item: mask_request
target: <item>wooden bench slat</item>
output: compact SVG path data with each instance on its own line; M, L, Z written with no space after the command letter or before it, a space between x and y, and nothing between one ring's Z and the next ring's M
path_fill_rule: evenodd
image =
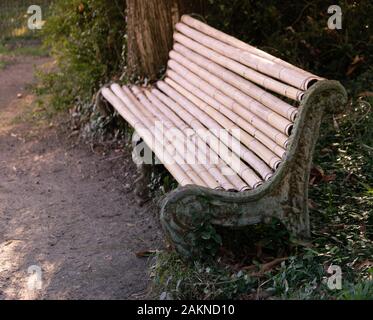
M293 122L295 119L298 109L291 105L271 94L267 92L263 89L242 77L242 76L235 73L204 57L197 52L193 52L177 42L174 46L174 50L182 54L196 64L240 90L259 102L266 106L273 111Z
M149 130L140 120L135 114L133 114L127 106L132 106L132 102L128 99L125 103L114 94L111 90L107 88L103 88L101 91L106 100L110 102L115 108L118 112L138 133L144 140L147 145L150 146L154 144L155 147L153 151L159 159L165 159L164 164L167 169L173 176L181 186L191 185L195 183L192 180L179 165L175 162L170 154L166 151L160 154L157 150L162 146L159 141L156 140Z
M247 185L228 165L228 164L223 161L214 150L209 147L205 141L195 134L193 138L195 141L195 145L202 153L206 154L207 160L210 163L217 163L217 166L222 174L233 184L236 190L241 191L249 189ZM153 105L156 109L156 111L160 113L176 126L178 128L180 128L186 132L188 128L190 130L194 130L186 124L174 111L170 109L162 102L149 90L145 90L145 94L149 100L153 103Z
M181 19L183 23L212 37L220 40L232 46L249 52L273 62L296 70L307 75L315 79L320 80L324 79L309 72L293 65L268 53L238 39L212 27L202 22L187 15L183 15Z
M229 97L242 105L242 106L273 126L275 128L288 135L289 135L293 126L293 123L285 118L274 112L249 96L240 91L236 88L220 79L191 61L186 57L175 51L171 51L170 54L171 59L175 60L210 84L225 94Z
M134 106L131 105L132 111L140 114L139 118L143 125L150 130L154 139L158 142L157 147L152 147L152 149L157 149L158 154L162 154L166 152L172 157L172 161L177 163L193 182L193 184L209 187L213 189L217 188L219 186L215 183L211 183L210 185L210 181L207 177L201 178L206 174L201 166L188 164L184 161L182 153L174 150L168 140L165 141L163 134L158 128L155 124L155 120L152 116L138 101L126 87L122 89L118 84L113 84L111 87L112 91L123 101L121 102L127 103L128 98ZM162 156L162 161L165 161Z
M198 169L197 173L206 183L210 188L215 189L222 188L226 190L235 190L235 187L222 175L220 171L215 165L207 164L206 154L201 152L201 150L191 146L186 135L179 129L158 110L138 87L134 86L130 89L142 104L157 120L162 121L162 123L166 128L167 132L165 132L166 136L170 133L177 135L172 137L177 138L170 140L171 144L183 155L184 159L187 163L196 163ZM189 151L186 153L186 149Z
M264 88L294 100L300 101L304 93L304 91L283 83L248 67L234 60L208 48L179 33L174 33L174 39L175 41L191 49L210 60L236 73L243 77L263 87Z
M196 118L186 111L183 106L180 105L170 98L165 94L158 90L154 88L150 91L159 98L165 105L176 113L195 130L204 141L209 144L210 148L214 150L249 186L253 189L262 184L262 181L251 168L247 165L235 154L229 151L228 147L225 147L219 139L210 131Z
M264 121L249 110L238 103L231 98L227 96L204 80L203 80L183 66L173 60L168 61L168 66L178 74L192 83L202 91L210 96L211 98L216 100L223 105L248 121L255 127L270 138L279 145L286 148L288 141L288 137L284 134Z
M177 131L179 135L183 137L180 141L172 140L172 141L176 148L178 144L182 146L186 146L188 152L187 156L192 157L191 162L197 163L201 163L205 167L206 171L210 173L213 179L219 183L215 188L221 187L225 190L239 190L221 173L221 169L217 168L220 164L217 157L216 162L212 162L207 155L211 154L206 150L202 151L197 145L194 145L188 136L183 132L173 123L168 119L161 109L157 108L143 92L137 87L133 86L131 89L142 103L146 106L148 110L152 112L155 116L165 124L167 129L173 132ZM212 163L217 163L216 165Z
M102 91L105 97L136 130L146 143L153 147L152 149L156 155L163 163L168 162L166 167L174 174L182 177L176 180L183 185L190 184L194 184L207 187L214 189L221 187L227 190L232 189L232 184L227 183L227 179L223 176L222 171L214 171L214 175L209 172L208 168L198 164L193 165L185 164L186 159L180 144L169 141L164 145L159 137L162 132L158 132L154 126L155 114L152 115L151 109L145 109L144 104L140 104L136 97L124 86L122 91L120 87L115 84L111 86L112 94L108 94L106 89ZM244 165L239 172L245 180L253 181L252 188L261 183L261 179L253 178L253 171ZM234 189L241 190L246 188L239 177L233 177L229 176L235 183ZM171 144L178 150L176 154ZM233 160L240 161L238 157ZM172 163L176 161L177 167ZM206 129L205 133L210 134ZM182 176L180 172L185 172ZM220 142L216 141L215 145ZM193 121L197 120L194 117ZM158 151L163 149L163 152Z
M215 121L221 126L229 132L233 137L237 139L237 143L240 144L241 143L249 149L253 151L259 157L272 169L276 170L281 162L281 159L270 150L261 143L254 137L248 134L240 127L224 115L213 108L191 93L175 82L170 79L166 78L164 81L186 98L192 102L196 106L209 117ZM251 151L250 151L247 157L251 157ZM246 158L241 156L242 160Z
M267 136L257 129L249 122L233 111L223 105L205 93L186 79L182 77L172 70L168 70L166 75L165 82L168 83L171 79L189 91L191 96L195 96L202 100L209 106L215 108L217 112L219 112L224 115L228 118L234 123L247 132L252 136L258 139L264 145L275 153L278 157L282 158L285 152L285 149L277 144Z
M231 135L215 120L209 116L167 84L161 81L157 82L157 87L165 93L194 116L198 120L213 134L218 138L220 142L225 144L230 149L239 157L247 163L255 172L265 180L267 180L274 174L266 163L246 147L237 139Z
M156 124L156 119L153 113L140 103L127 87L122 88L117 85L112 85L111 88L121 98L123 97L122 92L131 99L143 116L142 119L147 127L152 131L154 136L160 139L161 143L166 150L172 155L174 159L191 178L196 185L206 186L212 189L219 189L221 186L204 166L199 163L191 162L193 163L188 163L187 158L188 154L185 151L182 144L172 139L170 140L160 128Z
M250 52L234 47L223 42L198 31L182 23L177 23L175 27L178 31L200 43L207 47L208 47L249 67L262 73L286 83L287 83L301 90L307 90L309 82L315 79L307 74L290 67L279 64L256 55Z

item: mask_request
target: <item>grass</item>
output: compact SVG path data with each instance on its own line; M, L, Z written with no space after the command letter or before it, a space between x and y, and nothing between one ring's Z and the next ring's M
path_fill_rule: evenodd
M309 243L299 243L289 235L276 220L270 225L251 226L241 230L223 231L223 245L218 256L215 260L204 262L183 262L175 252L165 251L159 253L152 271L154 297L181 299L360 299L373 299L373 139L372 135L373 119L371 108L373 101L369 96L355 96L343 114L325 120L321 129L321 135L316 149L310 189L312 237ZM342 290L331 290L327 285L328 278L332 275L327 272L330 265L338 265L342 271ZM351 85L350 95L358 93ZM238 253L236 247L241 247Z
M6 55L11 57L18 56L44 56L48 55L48 50L42 47L39 40L40 32L39 30L30 30L27 26L27 22L30 15L27 14L27 10L30 5L31 4L21 0L15 0L11 1L0 2L0 27L1 31L0 38L0 70L4 69L11 62L3 60L1 56ZM42 9L42 14L44 18L48 16L50 0L35 0L32 4L40 5Z
M46 49L41 45L34 45L30 46L23 46L15 48L11 53L16 56L48 56L49 54L48 50Z
M0 40L0 70L2 70L12 63L12 58L25 56L40 57L44 57L49 56L49 50L43 46L39 40L33 37L22 37L24 38L16 37L7 37L6 40Z
M4 61L0 60L0 70L4 69L7 65L8 64Z
M0 40L15 39L15 38L21 40L25 38L28 39L33 39L38 38L39 33L29 29L27 25L28 20L31 15L27 14L27 9L31 4L36 5L40 5L42 10L42 16L44 19L48 17L50 0L35 0L31 2L20 0L14 0L12 1L5 1L0 2L0 30L1 28Z
M13 118L11 124L15 125L26 122L31 123L37 126L48 124L58 115L58 111L50 104L50 96L46 96L41 97L37 97L21 114Z
M32 43L26 42L28 41L22 42L17 42L11 41L13 42L4 42L0 43L0 55L15 56L48 56L49 54L48 50L45 48L39 43L33 41Z

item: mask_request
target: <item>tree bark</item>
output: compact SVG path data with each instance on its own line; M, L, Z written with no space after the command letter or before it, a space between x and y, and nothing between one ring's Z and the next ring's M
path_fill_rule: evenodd
M168 57L168 52L171 50L173 42L172 36L175 24L178 22L182 14L187 13L196 13L201 14L203 11L203 0L127 0L127 56L128 74L130 78L138 78L151 80L155 80L165 67Z

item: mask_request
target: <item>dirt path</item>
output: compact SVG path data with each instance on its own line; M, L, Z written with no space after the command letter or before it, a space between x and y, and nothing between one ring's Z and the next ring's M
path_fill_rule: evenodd
M46 62L46 58L18 57L15 63L0 71L0 299L133 299L146 297L149 282L148 269L148 260L137 258L135 252L159 248L162 242L154 207L149 204L139 208L132 190L135 177L135 169L129 155L119 150L113 150L106 153L94 152L87 146L76 143L75 138L68 138L68 131L50 123L41 127L17 120L33 103L35 97L24 88L33 80L33 65L40 65ZM41 289L37 289L37 275L41 268ZM17 93L22 93L22 98L17 99Z

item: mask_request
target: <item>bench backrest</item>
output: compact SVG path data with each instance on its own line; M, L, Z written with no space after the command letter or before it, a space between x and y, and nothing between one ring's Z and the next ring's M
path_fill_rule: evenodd
M177 24L174 36L175 43L168 64L167 76L164 81L175 88L189 91L194 99L198 98L206 103L205 111L217 115L209 107L213 108L235 122L240 127L256 138L266 147L280 157L284 154L298 110L298 105L307 89L320 78L209 26L189 16L183 16L181 22Z

